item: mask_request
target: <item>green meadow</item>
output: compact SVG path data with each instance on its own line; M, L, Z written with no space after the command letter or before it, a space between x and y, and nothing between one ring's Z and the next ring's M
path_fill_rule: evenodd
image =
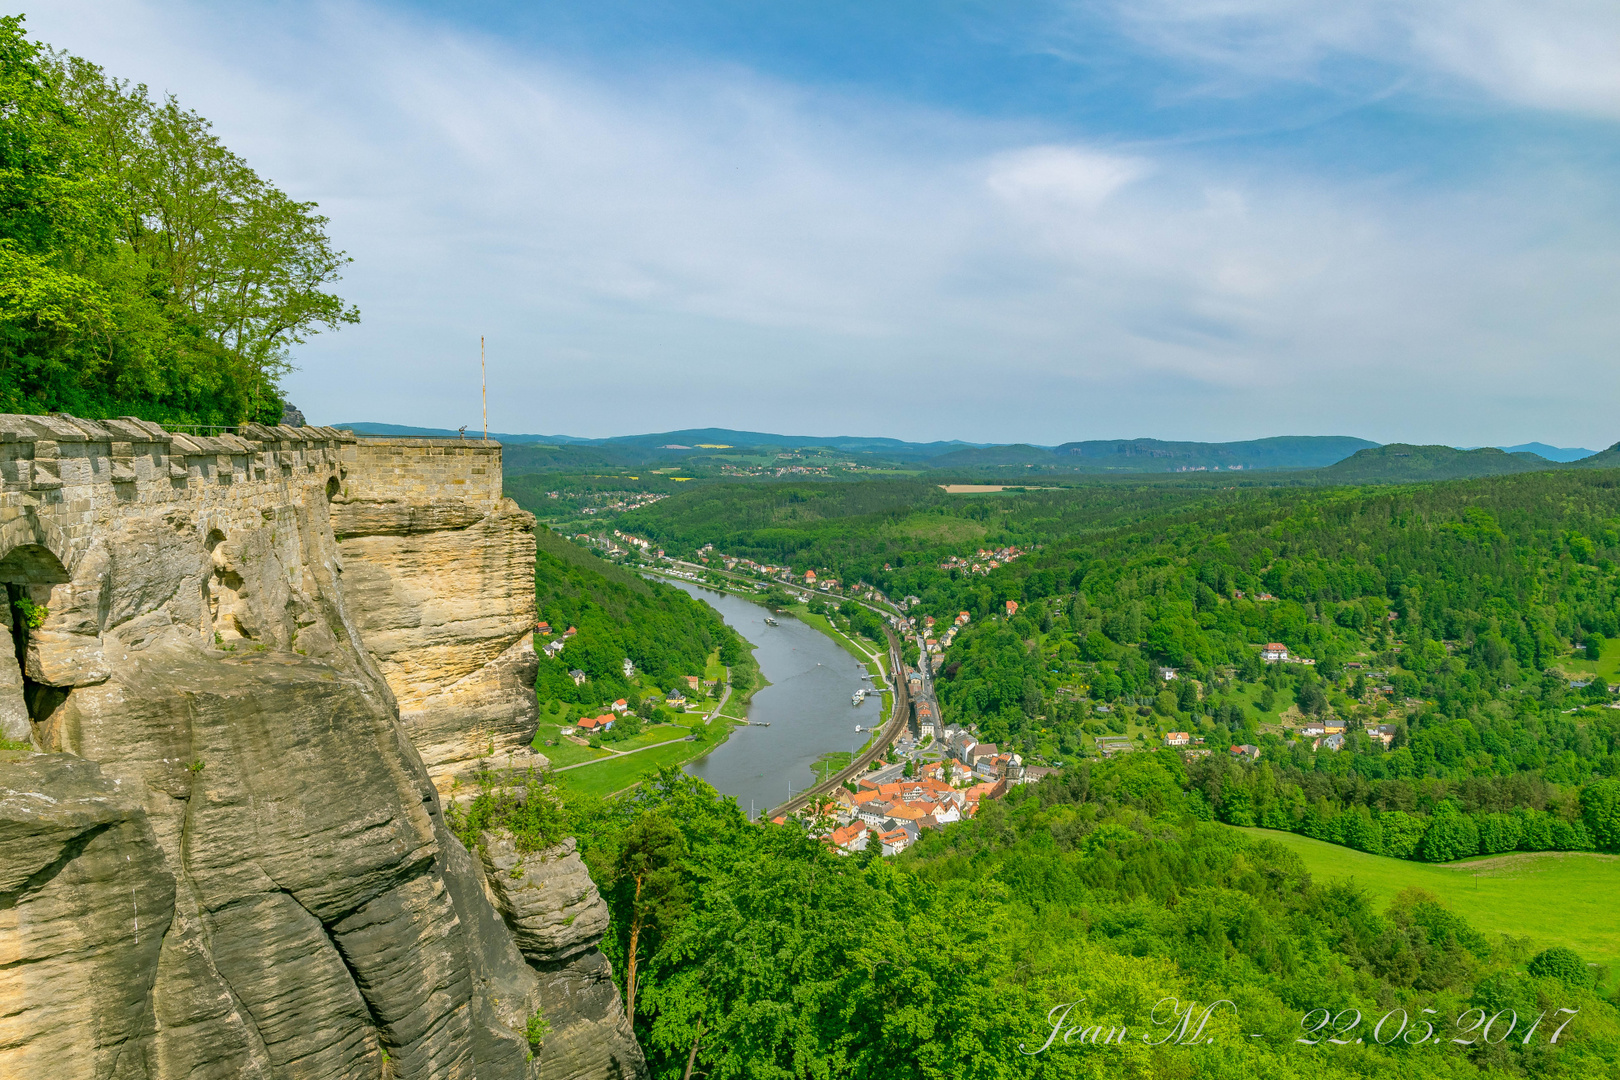
M1608 965L1610 987L1620 975L1620 898L1620 856L1577 853L1518 853L1433 864L1379 856L1286 832L1244 827L1251 836L1274 840L1299 854L1314 879L1351 878L1382 905L1406 888L1416 887L1434 895L1449 908L1466 916L1473 926L1486 933L1528 937L1540 947L1565 944L1589 962Z

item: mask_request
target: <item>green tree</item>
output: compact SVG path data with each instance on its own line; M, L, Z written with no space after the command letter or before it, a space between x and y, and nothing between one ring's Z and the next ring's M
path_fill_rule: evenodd
M618 879L626 885L629 916L626 954L626 1014L633 1018L635 1014L638 965L643 945L656 949L656 942L643 942L643 933L651 938L676 918L684 904L685 892L680 863L686 850L682 831L666 815L654 813L638 817L628 829L617 867Z
M288 348L320 329L358 320L355 309L326 291L348 259L333 248L313 204L296 202L260 178L210 132L208 122L170 98L155 103L143 88L116 81L87 60L49 55L24 37L20 17L0 21L0 312L0 408L22 412L67 411L94 418L128 413L162 421L234 423L247 419L280 421L279 379L289 368Z
M1543 951L1532 958L1527 967L1528 974L1540 978L1556 978L1572 988L1584 989L1592 986L1593 972L1575 951L1566 947L1556 946Z
M1582 816L1599 849L1620 852L1620 780L1606 779L1588 784L1581 792Z

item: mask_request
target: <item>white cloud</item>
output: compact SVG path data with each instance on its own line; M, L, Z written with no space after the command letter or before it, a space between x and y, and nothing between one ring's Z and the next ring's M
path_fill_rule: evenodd
M518 52L499 42L358 5L242 9L73 0L29 18L34 34L165 90L214 119L227 142L298 197L318 199L355 263L341 291L361 304L365 323L304 347L291 395L317 421L373 419L454 427L478 418L477 336L490 338L492 429L599 435L698 426L1051 442L1104 436L1229 437L1325 431L1464 443L1608 439L1603 394L1620 388L1610 357L1620 324L1611 224L1588 213L1605 192L1528 171L1460 192L1422 194L1395 181L1357 186L1167 148L1092 146L1040 125L993 123L818 92L725 67L602 72ZM1530 364L1546 370L1540 386L1582 386L1578 401L1519 396ZM1358 41L1353 25L1328 36Z
M1044 202L1070 205L1089 210L1097 207L1118 190L1147 172L1147 163L1139 159L1069 146L1036 146L1001 154L992 160L987 184L994 193L1011 203Z

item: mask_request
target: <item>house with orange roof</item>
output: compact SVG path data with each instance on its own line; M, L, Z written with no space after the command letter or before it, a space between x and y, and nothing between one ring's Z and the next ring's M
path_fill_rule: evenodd
M897 828L880 834L879 839L882 845L882 852L883 856L897 855L911 845L911 837L902 829Z
M856 822L844 827L836 829L826 838L831 844L842 852L849 853L865 850L868 842L869 830L868 826L860 822Z
M621 698L614 701L611 707L613 712L621 714L627 711L629 707L626 699Z

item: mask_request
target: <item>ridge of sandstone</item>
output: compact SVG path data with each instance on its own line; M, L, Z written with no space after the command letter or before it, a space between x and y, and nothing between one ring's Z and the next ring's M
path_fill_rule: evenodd
M606 909L571 849L528 861L526 875L552 875L587 919L512 900L527 882L488 872L502 839L475 857L445 827L440 794L491 750L522 765L534 726L533 519L500 495L500 447L495 443L361 438L329 428L248 425L210 437L166 430L146 421L0 415L0 618L15 646L0 653L0 848L0 1077L191 1078L281 1077L576 1078L645 1074L598 944ZM523 1026L540 1009L553 1025L545 1047L531 1059ZM549 933L562 946L532 948Z

